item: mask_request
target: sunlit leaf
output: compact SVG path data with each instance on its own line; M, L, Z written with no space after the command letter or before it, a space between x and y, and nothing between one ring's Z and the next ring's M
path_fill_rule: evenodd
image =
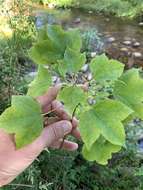
M123 72L124 68L124 65L118 61L114 60L109 60L107 56L106 57L104 53L103 55L97 56L91 61L90 68L95 79L95 80L100 82L102 81L109 80L113 80L113 81L119 78Z
M28 90L28 95L33 96L31 97L35 97L43 95L48 89L51 85L52 84L51 75L48 70L49 69L47 69L40 65L38 71L36 78L32 81Z
M119 80L115 82L114 90L113 93L116 98L128 106L133 110L134 110L136 116L137 116L143 119L143 79L139 76L139 72L138 69L131 69L123 74Z
M109 100L104 100L96 104L92 109L81 114L80 119L79 127L80 127L81 136L88 150L90 149L93 144L99 137L101 135L107 140L113 144L121 146L125 146L125 133L124 128L122 122L128 115L132 113L132 110L123 104L118 101L107 99Z
M58 98L57 96L58 100L59 100L63 102L65 107L68 112L72 115L72 112L73 114L75 107L76 109L76 106L80 104L80 106L84 105L86 101L86 94L80 87L74 86L65 86L59 93Z
M85 158L86 159L90 161L95 161L100 164L102 165L106 165L108 162L108 160L112 158L112 153L115 153L120 151L121 147L121 146L116 145L112 144L111 143L107 141L102 138L99 138L92 146L90 150L88 150L84 144L83 149L83 155Z
M28 96L13 96L12 99L12 106L7 109L0 117L0 128L3 128L6 132L10 133L15 134L16 147L19 148L20 148L34 141L40 134L43 128L43 119L41 115L41 110L40 106L32 97Z
M64 55L64 59L60 61L59 62L59 71L63 77L64 75L65 77L66 72L67 73L73 74L78 72L82 67L85 64L86 58L85 54L82 54L76 51L69 48L67 48Z

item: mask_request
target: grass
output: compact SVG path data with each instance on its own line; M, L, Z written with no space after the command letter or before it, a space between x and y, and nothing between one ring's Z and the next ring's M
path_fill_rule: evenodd
M76 6L79 8L81 8L87 10L91 10L98 13L102 13L106 15L114 15L118 17L134 18L135 17L143 14L143 4L142 0L137 1L127 0L89 0L79 0L76 2Z

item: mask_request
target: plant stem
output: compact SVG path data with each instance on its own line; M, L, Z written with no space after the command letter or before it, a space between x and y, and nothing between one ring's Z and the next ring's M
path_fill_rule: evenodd
M64 136L59 148L60 150L63 146L64 142L66 138L70 133L71 135L73 131L73 127L72 130L71 130L69 134L68 132L68 134ZM72 123L74 117L77 109L80 105L80 104L81 103L77 104L73 111L72 115L71 122Z

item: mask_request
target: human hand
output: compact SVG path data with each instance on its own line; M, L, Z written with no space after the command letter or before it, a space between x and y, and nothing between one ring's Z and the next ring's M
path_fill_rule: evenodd
M37 97L37 101L41 104L43 113L46 113L52 110L56 110L54 112L57 116L58 117L51 119L53 120L45 120L44 123L45 128L43 128L43 130L40 136L32 143L18 150L16 150L14 139L14 135L12 134L10 135L4 132L4 130L0 129L0 187L9 183L14 179L30 165L35 159L43 150L44 148L49 147L54 148L58 148L60 147L63 140L64 136L68 134L72 131L72 135L76 137L76 138L80 138L80 134L77 128L77 122L75 118L71 120L71 119L65 111L62 104L59 102L55 100L58 93L60 87L53 87L49 89L48 93L43 96ZM62 148L71 151L75 150L79 147L76 143L65 140L62 145Z

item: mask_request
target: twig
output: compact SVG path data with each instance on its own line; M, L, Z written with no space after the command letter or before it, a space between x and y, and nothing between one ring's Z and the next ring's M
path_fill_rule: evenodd
M63 146L64 142L66 138L70 133L71 135L74 129L73 127L72 130L71 130L69 134L68 132L68 134L64 136L59 148L60 150ZM74 117L77 109L80 105L80 104L81 103L77 104L73 111L72 115L71 122L72 123Z
M8 186L15 186L24 187L28 187L31 188L35 186L32 185L20 184L8 184Z

